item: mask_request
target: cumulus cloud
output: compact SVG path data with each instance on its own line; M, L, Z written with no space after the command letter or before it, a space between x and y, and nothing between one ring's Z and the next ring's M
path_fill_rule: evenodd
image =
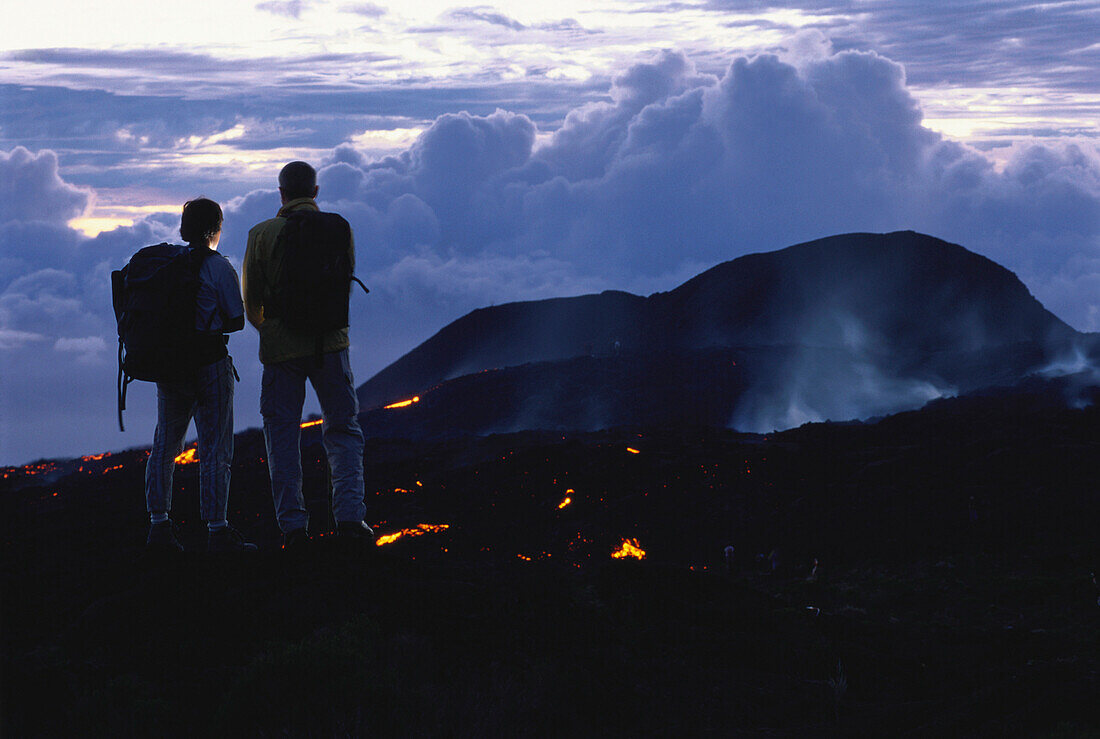
M4 427L0 440L0 458L7 464L49 454L78 453L98 447L113 448L141 443L133 439L104 438L101 431L111 423L113 394L115 328L110 293L110 271L122 266L136 248L162 240L166 229L154 219L89 238L65 225L68 219L84 212L91 196L87 190L70 185L58 173L57 155L49 149L33 153L20 147L0 154L0 186L5 188L0 209L0 367L0 406ZM146 419L155 418L155 408L145 399L143 413Z
M620 284L661 278L689 263L703 265L832 233L913 228L962 243L994 258L1039 284L1056 279L1075 255L1100 256L1100 160L1095 149L1032 147L1019 152L1003 170L975 149L947 141L922 125L922 115L901 66L875 53L833 52L814 42L796 65L768 55L736 60L721 77L699 73L685 55L667 51L615 78L610 101L583 105L567 115L561 127L540 147L535 146L536 127L527 117L499 111L487 116L443 115L404 153L373 162L347 148L337 150L321 171L322 197L349 210L386 264L414 247L439 259L507 256L537 252L572 266L578 276ZM1080 293L1063 317L1084 328L1096 298Z
M44 151L34 154L22 146L18 146L9 152L0 152L0 223L15 221L29 222L34 221L54 224L63 223L82 214L90 203L91 195L89 191L64 182L59 175L57 156L53 151Z

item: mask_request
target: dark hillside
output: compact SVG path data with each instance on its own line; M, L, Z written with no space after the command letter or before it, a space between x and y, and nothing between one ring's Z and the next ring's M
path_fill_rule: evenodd
M947 401L871 423L815 424L764 437L703 426L638 426L583 434L534 432L428 441L374 438L366 450L369 518L381 534L403 535L365 552L340 549L326 536L300 555L278 551L259 432L238 435L230 518L265 549L253 558L210 558L195 550L169 561L143 556L142 452L5 469L0 495L3 736L236 734L265 736L700 734L747 736L1089 736L1100 730L1099 605L1090 574L1100 560L1100 435L1095 390L1082 410L1064 404L1069 380L1033 382ZM175 515L187 547L200 547L195 464L178 467ZM309 500L323 499L321 469L312 463L305 479ZM316 429L305 430L306 461L320 459ZM645 552L643 561L614 558L628 540ZM722 551L734 544L733 571L726 572Z
M489 369L508 367L531 362L561 360L595 353L610 354L616 340L636 344L641 340L645 299L624 292L608 291L600 294L511 304L477 310L447 326L426 342L373 377L358 390L363 408L371 408L405 398L445 380Z

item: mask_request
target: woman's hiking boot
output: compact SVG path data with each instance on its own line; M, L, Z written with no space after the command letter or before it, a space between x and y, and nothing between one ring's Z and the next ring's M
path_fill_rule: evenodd
M231 526L227 525L215 531L209 532L207 550L212 552L257 551L258 547L244 539L243 535Z
M146 545L149 550L161 552L183 552L184 550L177 537L175 525L169 520L150 525Z

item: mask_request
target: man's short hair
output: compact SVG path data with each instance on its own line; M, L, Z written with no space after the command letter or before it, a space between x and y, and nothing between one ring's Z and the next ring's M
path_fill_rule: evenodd
M185 203L181 214L180 235L187 243L205 242L222 229L223 214L219 205L215 202L206 198L200 197Z
M294 161L284 166L280 172L278 180L280 189L287 199L293 199L305 197L313 197L316 186L316 172L312 166L303 161Z

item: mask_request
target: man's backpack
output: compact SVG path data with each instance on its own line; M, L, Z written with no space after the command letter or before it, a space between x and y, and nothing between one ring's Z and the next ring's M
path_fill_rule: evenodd
M301 209L289 213L278 237L276 248L281 255L281 263L272 286L270 299L264 306L265 317L280 318L284 325L293 331L316 338L319 357L325 333L349 326L349 300L352 281L358 282L365 291L370 292L353 274L350 254L351 230L347 221L338 214Z
M138 251L124 268L112 272L112 296L119 336L118 413L120 429L124 430L122 421L127 385L134 380L161 382L182 380L194 376L200 357L196 324L196 299L200 281L199 272L205 259L214 252L208 249L166 244L144 247Z

